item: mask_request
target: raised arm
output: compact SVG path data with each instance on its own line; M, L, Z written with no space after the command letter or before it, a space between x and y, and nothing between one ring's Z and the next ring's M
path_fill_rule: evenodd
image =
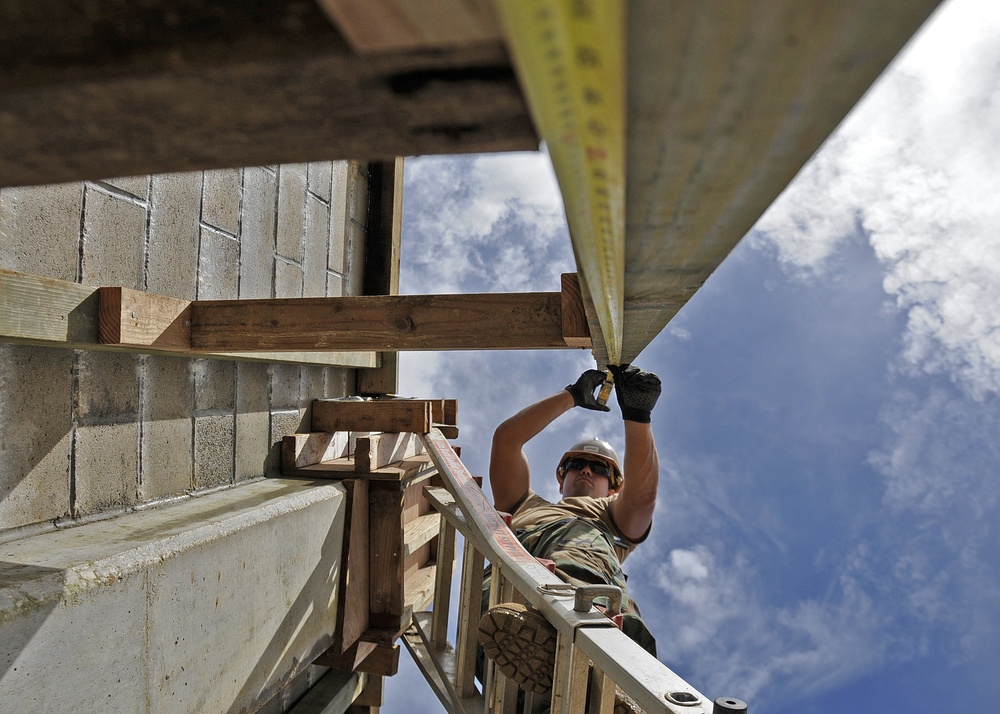
M527 493L530 483L530 471L527 459L523 451L524 445L538 434L558 417L575 406L604 411L609 410L595 401L594 391L604 380L604 373L594 370L588 370L572 385L561 391L531 405L501 423L494 432L489 471L489 478L496 509L509 512Z
M657 496L659 476L659 462L651 422L651 412L661 392L660 379L654 374L632 367L626 368L612 367L615 380L617 398L623 414L625 437L624 482L612 510L617 525L628 538L637 539L643 536L651 524Z

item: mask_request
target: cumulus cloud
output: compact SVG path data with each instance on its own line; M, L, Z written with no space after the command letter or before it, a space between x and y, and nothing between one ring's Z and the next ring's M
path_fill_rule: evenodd
M549 157L543 153L510 154L455 157L423 157L407 160L403 228L404 272L401 277L401 292L409 293L507 292L537 290L559 290L559 273L575 271L566 221Z
M1000 18L989 1L953 0L934 18L755 227L754 244L776 246L780 258L790 269L809 274L823 271L842 243L862 230L885 268L884 288L909 315L901 366L910 373L947 374L977 399L1000 390L1000 278L1000 171Z

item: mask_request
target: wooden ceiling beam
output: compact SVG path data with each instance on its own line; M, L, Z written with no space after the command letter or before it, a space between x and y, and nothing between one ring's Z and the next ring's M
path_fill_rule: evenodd
M435 295L372 296L203 301L190 302L122 288L100 288L99 333L101 343L189 353L215 352L322 351L350 352L376 350L417 351L460 350L559 349L589 347L579 291Z

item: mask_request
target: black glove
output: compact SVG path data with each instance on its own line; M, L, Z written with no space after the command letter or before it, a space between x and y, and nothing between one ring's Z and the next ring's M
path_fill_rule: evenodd
M575 406L600 411L607 412L611 410L605 405L599 404L593 392L602 385L606 378L606 373L592 369L584 372L574 384L569 385L565 388L573 397Z
M633 366L622 365L618 366L608 366L615 380L615 390L617 398L624 420L650 424L651 418L651 412L661 392L661 383L658 376L649 372L644 372Z

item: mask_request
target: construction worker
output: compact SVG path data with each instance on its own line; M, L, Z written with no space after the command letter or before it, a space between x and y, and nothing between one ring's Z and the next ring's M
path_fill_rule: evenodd
M611 445L597 438L573 444L560 459L556 473L562 499L553 505L530 488L530 469L522 447L560 416L575 407L609 412L594 395L605 379L605 373L589 369L564 390L532 404L503 422L494 432L489 473L495 508L512 514L512 528L525 548L536 557L554 560L558 577L572 584L615 584L623 590L623 631L655 656L655 642L627 595L626 580L620 563L649 535L658 487L659 465L650 416L661 390L659 377L634 367L611 367L617 399L624 419L625 441L624 467ZM555 630L538 612L517 603L503 603L488 610L479 624L479 638L484 650L504 675L516 681L522 689L547 695L551 689L556 638Z

